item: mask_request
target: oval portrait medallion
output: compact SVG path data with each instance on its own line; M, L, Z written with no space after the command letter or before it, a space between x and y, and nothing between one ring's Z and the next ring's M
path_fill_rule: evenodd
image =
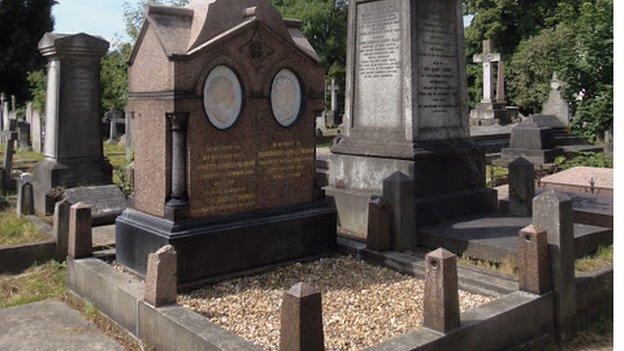
M238 118L241 111L242 103L242 89L238 78L232 69L226 66L217 66L209 74L205 82L203 91L204 107L207 116L209 120L216 128L224 130L232 126Z
M288 69L283 69L278 72L273 81L271 91L271 104L273 113L275 118L282 126L287 127L293 124L297 119L301 109L302 95L300 82L294 73Z

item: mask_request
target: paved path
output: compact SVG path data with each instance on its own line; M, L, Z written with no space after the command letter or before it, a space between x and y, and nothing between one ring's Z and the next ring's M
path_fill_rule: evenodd
M113 351L117 350L124 351L123 347L102 333L92 324L87 321L80 313L61 302L51 300L0 310L0 350L7 351L25 351L29 350L44 351L60 350L69 351L100 350Z

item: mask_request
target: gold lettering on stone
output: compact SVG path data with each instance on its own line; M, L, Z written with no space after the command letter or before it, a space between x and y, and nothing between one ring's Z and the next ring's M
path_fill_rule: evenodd
M315 151L314 147L303 147L301 142L276 142L271 145L269 149L258 152L258 161L260 168L260 172L267 175L274 180L278 180L292 178L299 178L303 176L305 171L309 169L310 162L314 162L315 155Z

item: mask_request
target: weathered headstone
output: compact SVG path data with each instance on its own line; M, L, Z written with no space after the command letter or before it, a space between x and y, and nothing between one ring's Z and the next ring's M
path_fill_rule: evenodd
M91 206L92 216L92 222L94 226L109 224L114 224L116 219L127 207L127 199L117 185L104 185L102 186L81 187L64 190L63 197L73 204L81 202Z
M9 115L9 119L17 120L18 119L17 112L17 108L16 99L15 95L11 95L11 110Z
M556 73L554 73L550 84L551 88L548 100L544 104L542 108L542 114L555 116L565 127L569 126L571 117L569 105L564 96L565 82L559 80Z
M392 248L392 226L391 209L387 202L381 197L374 197L369 203L369 215L368 232L366 240L368 249L371 250L381 252L393 249Z
M2 118L1 117L0 124L0 131L4 131L6 127L8 124L6 120L8 120L9 110L9 106L7 100L6 95L4 92L0 94L0 114Z
M18 150L22 151L26 151L30 150L30 124L25 121L17 121L17 144Z
M15 120L8 120L9 130L7 131L3 131L2 134L6 143L4 155L3 168L3 185L4 189L10 188L14 190L15 183L11 176L12 172L15 140L17 140L17 132L15 132Z
M320 291L305 283L298 283L285 293L282 301L281 312L280 335L280 351L324 351L324 336L322 314L322 297Z
M132 142L135 154L132 205L117 220L117 261L141 274L145 272L148 254L156 247L171 243L178 253L179 283L187 283L213 276L336 250L336 213L329 204L316 196L314 118L324 107L324 70L317 55L302 34L299 21L283 19L279 12L265 0L236 1L192 2L185 8L147 6L144 35L140 36L129 61L129 100L125 112L134 114ZM214 40L226 34L225 40Z
M424 299L423 304L423 327L442 333L448 333L460 327L460 315L458 285L457 264L457 256L444 249L440 248L426 255L425 262L426 266Z
M554 116L538 115L533 115L516 125L512 130L509 148L503 149L501 153L501 163L509 163L519 157L523 157L531 162L536 166L553 163L557 157L563 155L563 149L555 145L554 134L554 128L561 124Z
M375 1L350 1L350 8L345 112L340 141L332 147L329 185L326 189L328 195L334 198L339 213L341 229L366 236L368 202L372 195L382 195L384 179L398 171L413 179L416 208L414 215L417 225L470 212L488 211L495 209L495 193L487 189L485 183L485 154L470 138L464 51L462 8L461 2L456 0L428 0L416 1L379 0Z
M554 313L555 325L558 338L563 341L569 340L575 334L577 309L576 300L575 259L574 230L572 202L568 196L550 189L535 198L533 208L533 225L536 231L546 231L548 239L549 255L551 263L552 286L554 293Z
M519 233L518 257L517 262L519 269L518 276L519 290L539 295L551 290L551 275L547 234L545 231L537 231L532 225L523 229Z
M145 280L145 301L155 307L159 307L168 305L175 304L177 300L177 254L173 246L166 245L154 253L149 254L148 259L147 270Z
M533 199L535 196L535 176L534 165L529 161L524 158L520 157L509 164L509 213L513 215L524 216L532 216L532 211Z
M35 166L35 193L36 211L40 214L50 214L53 210L53 203L45 200L49 191L57 187L71 188L81 185L94 185L111 183L112 175L112 167L104 156L100 128L101 87L100 82L100 60L107 52L109 45L104 39L81 33L73 35L46 33L39 43L39 50L48 61L46 113L46 125L44 154L45 158Z
M75 259L89 257L93 254L91 215L91 208L87 205L83 203L77 203L70 207L69 225L68 244L68 256Z
M43 151L42 146L42 137L43 139L42 130L42 117L38 110L33 110L32 114L31 131L31 142L33 151L34 151L39 153Z
M19 218L24 215L28 216L34 214L34 200L32 180L32 175L29 173L23 173L20 177L17 189L18 190L16 211Z
M25 121L31 125L32 125L33 109L32 102L28 102L26 105L25 112Z
M64 261L68 254L68 248L69 226L71 203L65 199L63 199L55 204L53 228L53 233L56 244L56 261Z
M471 111L471 124L476 125L508 124L518 118L518 110L514 108L507 108L505 94L505 68L500 53L493 53L493 44L491 40L485 40L483 43L483 52L473 56L473 62L483 64L483 98L481 102L477 104L476 108ZM497 62L497 72L496 95L494 98L494 66Z

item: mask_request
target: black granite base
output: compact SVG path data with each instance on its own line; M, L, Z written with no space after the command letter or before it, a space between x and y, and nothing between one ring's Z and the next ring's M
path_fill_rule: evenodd
M278 212L249 215L217 220L189 220L176 223L128 208L117 220L116 229L116 244L117 262L140 275L145 274L148 253L154 252L165 245L170 244L175 247L178 257L178 280L181 286L213 277L262 266L335 251L336 247L336 211L325 203L319 203L314 205Z
M53 213L55 201L54 196L50 196L50 191L55 188L59 187L64 188L72 188L80 186L109 184L112 183L112 166L105 157L100 158L78 159L64 160L61 162L49 159L45 159L37 163L34 167L35 178L34 181L34 192L35 210L37 214L44 215L49 215Z

